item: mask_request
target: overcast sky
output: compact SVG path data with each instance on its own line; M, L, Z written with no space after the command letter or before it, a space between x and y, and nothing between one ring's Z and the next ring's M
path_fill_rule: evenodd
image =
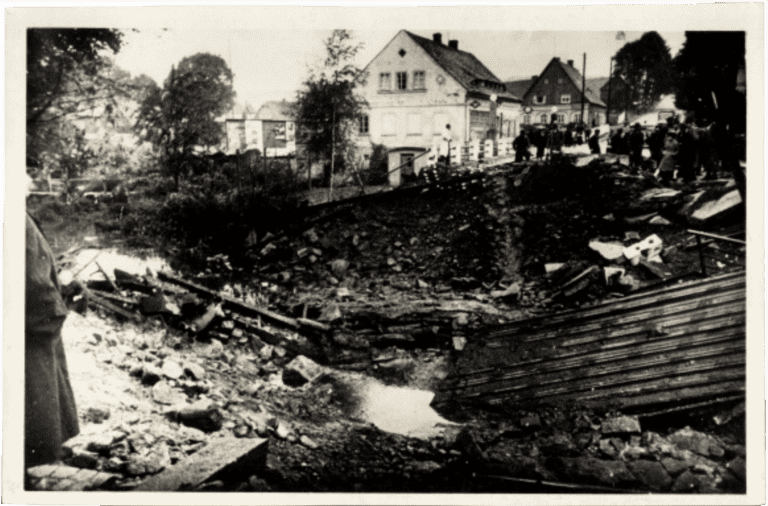
M161 85L172 66L184 57L200 52L207 52L224 57L234 74L234 84L239 103L247 101L257 108L266 100L293 99L308 73L309 67L321 61L324 55L324 43L331 31L267 31L263 30L197 31L170 28L166 30L153 29L134 32L126 30L125 44L115 58L117 64L134 75L147 74ZM581 70L583 53L587 53L587 78L608 76L610 57L627 42L638 39L643 32L626 32L626 40L617 40L617 31L480 31L436 30L415 29L411 32L430 38L434 32L443 32L443 40L458 39L460 49L473 53L501 80L526 78L540 73L552 57L558 56L564 61L572 59ZM395 36L398 30L356 32L352 30L355 39L364 43L364 48L358 55L356 63L363 68ZM684 33L660 31L674 58L684 41Z

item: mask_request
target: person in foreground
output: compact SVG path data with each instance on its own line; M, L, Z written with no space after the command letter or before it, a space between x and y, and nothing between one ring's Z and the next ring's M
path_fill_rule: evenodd
M43 234L31 216L26 214L26 288L25 311L25 432L24 436L25 458L24 469L58 460L62 443L79 433L78 419L73 392L71 387L61 332L67 313L67 308L60 292L60 285L56 271L53 254Z

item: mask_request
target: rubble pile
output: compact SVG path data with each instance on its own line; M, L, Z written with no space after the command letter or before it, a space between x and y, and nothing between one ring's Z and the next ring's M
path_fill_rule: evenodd
M29 472L32 488L51 490L130 490L151 486L212 491L454 491L543 490L544 484L660 492L738 492L744 489L744 436L736 429L719 436L679 427L663 431L642 430L638 419L577 411L506 415L460 411L437 435L419 438L385 432L355 415L359 399L348 378L373 377L387 383L434 391L474 333L481 328L623 295L698 272L697 240L684 227L694 225L733 235L740 230L724 228L741 210L730 181L705 182L663 189L653 179L601 158L577 159L565 156L548 164L503 164L456 185L434 185L351 206L297 235L278 237L261 245L259 266L247 276L221 255L211 258L208 272L185 276L148 270L146 275L100 269L102 278L70 283L65 290L71 307L85 313L88 307L103 316L70 317L69 324L86 329L69 345L92 360L102 375L113 377L132 401L114 400L108 407L78 396L84 432L67 443L62 465ZM734 244L706 242L707 269L723 271L744 268L744 249ZM173 470L196 465L194 455L210 451L211 469L195 471L196 483L178 483ZM251 441L241 460L222 457L235 439Z

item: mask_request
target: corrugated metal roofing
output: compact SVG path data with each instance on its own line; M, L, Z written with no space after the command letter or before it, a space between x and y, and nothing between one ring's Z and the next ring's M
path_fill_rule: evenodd
M629 412L645 412L649 410L695 403L707 399L740 396L745 392L746 282L744 273L740 272L677 285L581 309L504 324L479 333L470 341L433 402L438 405L452 400L472 400L492 405L514 405L522 407L565 403L592 407L617 408Z

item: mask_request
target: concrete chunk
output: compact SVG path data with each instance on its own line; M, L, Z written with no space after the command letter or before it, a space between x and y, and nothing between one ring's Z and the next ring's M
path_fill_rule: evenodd
M312 381L323 374L323 368L310 359L300 354L288 364L287 364L283 372L283 381L287 386L298 387Z
M171 491L192 490L203 483L220 479L228 482L246 479L265 466L268 449L268 440L259 438L221 438L213 441L208 445L180 463L145 481L134 491Z

